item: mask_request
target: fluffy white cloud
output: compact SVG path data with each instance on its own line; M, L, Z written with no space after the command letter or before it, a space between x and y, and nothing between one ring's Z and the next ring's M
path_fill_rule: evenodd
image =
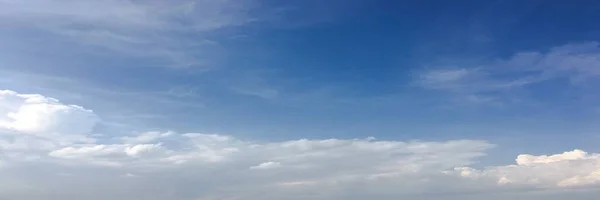
M486 155L485 151L495 146L487 142L478 140L414 141L378 140L374 138L356 139L308 139L277 141L244 140L230 136L215 134L160 132L146 132L127 137L101 138L77 142L55 142L73 134L83 134L91 131L91 127L75 127L69 130L66 124L78 122L80 118L72 116L94 116L92 111L76 106L65 105L56 100L38 95L26 95L4 90L1 101L4 115L2 128L9 134L0 134L0 198L35 199L62 199L66 198L91 199L269 199L394 199L403 198L426 199L436 198L455 199L478 199L482 198L501 199L524 199L549 198L559 199L560 195L547 195L548 191L573 194L570 190L583 188L596 192L595 188L600 181L600 155L579 150L553 155L517 155L516 164L500 166L473 167L479 158ZM27 112L32 125L28 128L16 128L11 113L18 113L23 105L43 105L34 107L46 111ZM54 113L61 109L73 115ZM528 192L542 192L530 197ZM44 119L50 121L37 121L31 119ZM57 137L44 137L50 134ZM511 195L522 194L527 197Z
M501 185L528 185L545 188L583 186L597 184L600 180L600 154L589 154L581 150L574 150L569 152L549 156L545 155L537 156L527 154L519 155L516 160L516 165L498 166L492 167L482 170L477 170L470 168L456 168L461 176L476 179L488 179L496 182Z
M2 129L24 134L29 134L46 139L61 142L71 142L88 141L92 140L87 135L91 133L94 127L99 120L98 116L92 111L75 105L66 105L55 99L36 94L19 94L13 91L5 90L0 90L0 129Z
M519 155L516 160L517 164L520 165L533 165L543 163L550 163L564 161L575 160L579 160L588 158L589 156L587 153L581 150L576 150L569 152L565 152L561 154L559 154L548 156L547 155L537 156L527 154ZM594 157L596 156L592 156L592 158Z

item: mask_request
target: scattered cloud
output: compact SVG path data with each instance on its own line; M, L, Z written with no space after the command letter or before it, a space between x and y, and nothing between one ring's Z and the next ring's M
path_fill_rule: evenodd
M40 95L22 94L12 91L3 91L0 103L4 113L16 112L26 104L43 104L46 112L31 112L28 116L32 119L41 119L62 124L51 126L32 123L34 128L16 129L5 122L1 128L5 134L0 135L0 186L16 180L37 190L22 188L15 193L0 192L0 197L8 198L37 193L51 199L58 199L74 195L84 199L106 198L123 199L143 195L136 192L141 191L155 199L201 199L210 198L281 199L292 195L296 198L329 199L345 199L349 196L356 198L367 196L382 199L395 199L406 196L428 198L451 194L460 200L462 194L531 191L555 191L576 188L597 186L600 179L600 155L579 150L553 155L518 155L514 165L489 166L481 169L474 167L478 159L486 155L486 150L496 146L484 140L414 141L378 140L372 137L363 139L306 139L282 141L255 141L217 134L162 132L144 132L130 136L103 140L92 135L90 140L80 140L67 143L56 142L75 132L86 132L90 130L75 126L71 129L53 128L79 122L81 118L69 118L65 115L53 114L52 106L68 108L69 113L92 112L81 107L64 105L57 100ZM54 132L52 137L47 138L31 137L31 129L43 132ZM52 177L52 184L41 179ZM128 187L126 192L116 187ZM43 142L50 142L41 149ZM33 176L27 175L33 172L39 175Z

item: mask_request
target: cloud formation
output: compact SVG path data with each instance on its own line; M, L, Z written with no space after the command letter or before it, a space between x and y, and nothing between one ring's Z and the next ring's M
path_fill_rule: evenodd
M92 132L92 127L97 118L92 111L73 105L66 105L55 99L36 94L22 94L12 91L2 91L0 98L2 122L0 140L0 192L1 198L36 199L42 196L46 199L58 199L72 197L83 199L129 199L133 198L162 199L357 199L365 198L396 199L401 197L430 198L442 195L463 199L474 193L486 196L498 192L541 191L560 191L584 187L595 187L600 181L600 155L577 150L554 155L518 155L515 165L489 166L479 170L473 166L493 144L481 140L411 141L377 140L373 138L357 139L334 139L274 141L254 141L216 134L161 132L146 132L131 136L101 140L85 134ZM27 123L15 123L22 119L17 116L27 116ZM75 136L80 136L89 140L71 140Z
M35 30L59 40L70 41L82 46L98 47L105 50L123 55L171 61L170 66L179 67L196 66L208 63L209 54L214 57L219 46L216 38L207 36L212 32L224 29L240 27L256 20L250 13L255 7L254 1L220 1L198 0L191 1L181 0L170 1L156 0L141 1L119 0L96 1L58 0L34 0L30 1L8 0L1 0L0 5L0 23L6 27L15 30ZM185 39L184 35L194 35L194 39ZM92 51L96 48L82 48Z
M414 78L413 84L426 89L442 91L458 94L463 100L473 102L489 102L497 99L497 97L516 89L520 89L547 81L559 79L568 79L571 85L576 85L585 81L596 80L600 77L600 46L599 42L587 42L570 44L554 47L546 51L526 51L518 52L508 58L494 60L472 66L445 66L419 71Z
M522 154L517 157L515 165L499 166L492 167L482 170L477 170L470 168L456 168L461 176L474 179L474 180L489 179L496 181L499 185L526 185L544 188L563 187L586 186L596 184L600 179L599 173L600 167L600 154L590 154L581 150L573 150L562 154L534 156L536 155Z
M76 105L66 105L55 99L36 94L19 94L13 91L7 90L0 90L0 128L12 131L18 134L27 134L58 142L71 142L86 141L93 140L86 135L91 133L95 125L99 121L99 117L92 111Z

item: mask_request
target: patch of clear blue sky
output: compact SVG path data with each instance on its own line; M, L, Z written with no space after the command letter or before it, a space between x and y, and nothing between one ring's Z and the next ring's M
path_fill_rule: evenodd
M200 37L192 33L179 33L170 35L190 41L212 40L219 44L202 50L196 54L204 67L167 67L168 61L151 57L137 57L74 43L68 39L32 30L1 30L12 39L2 50L3 68L24 73L33 73L82 80L93 88L64 83L58 89L83 94L83 98L68 98L67 92L54 94L107 115L117 115L123 111L153 116L140 120L138 129L151 128L214 132L271 140L306 138L349 138L373 136L388 139L416 139L437 140L463 138L487 139L502 145L512 145L517 153L528 145L534 145L527 150L535 152L562 146L567 150L574 146L593 147L591 141L580 139L597 128L594 124L598 119L594 95L584 95L594 89L589 87L572 87L563 80L555 80L529 86L526 91L514 94L531 102L506 105L473 105L455 104L450 95L417 87L413 83L415 75L419 70L446 66L475 67L480 63L506 58L520 51L545 51L549 48L566 44L600 40L600 1L542 1L395 1L391 0L363 1L311 1L284 2L276 1L262 2L262 10L279 9L278 19L270 22L258 22L243 26L219 31ZM33 80L5 84L32 92L37 90ZM164 95L168 101L155 101L144 94Z

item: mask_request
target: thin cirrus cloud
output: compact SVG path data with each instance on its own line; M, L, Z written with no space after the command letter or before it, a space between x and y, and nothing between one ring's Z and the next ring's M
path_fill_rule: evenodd
M573 86L584 83L589 80L597 79L600 75L600 47L598 42L587 42L585 43L576 43L553 47L546 51L525 51L516 53L508 58L489 61L475 66L466 66L431 68L419 71L414 78L413 84L426 89L449 92L464 95L470 97L487 98L481 95L493 93L500 94L516 89L520 89L533 84L542 84L546 81L561 78L567 78Z
M514 164L506 165L479 167L474 166L494 145L486 141L475 140L419 141L378 140L373 138L357 139L306 139L283 141L257 141L216 134L161 132L148 132L100 141L98 134L94 134L94 121L87 122L80 115L93 116L94 112L79 106L63 104L57 100L37 94L22 94L12 91L1 91L0 102L2 124L0 135L0 186L6 189L0 192L0 198L35 199L42 196L46 199L57 199L71 197L86 199L110 198L115 199L145 198L150 199L300 199L304 198L321 199L349 199L367 196L383 199L395 199L404 197L433 198L437 195L445 195L449 198L463 199L478 194L502 193L512 194L533 191L560 191L568 193L575 189L595 187L600 181L600 155L579 150L575 150L553 155L518 155ZM13 117L28 109L28 123L14 126L21 119ZM87 140L71 140L71 138L90 138ZM46 137L45 133L51 133L52 137ZM49 144L42 148L38 144ZM48 121L54 124L40 124ZM33 171L35 176L27 175Z
M209 61L209 57L216 57L215 52L219 47L218 38L207 36L212 32L224 29L240 27L256 21L256 17L251 16L250 12L257 7L254 1L154 1L121 1L117 0L99 1L77 1L35 0L31 1L3 0L0 3L0 23L8 27L15 27L15 30L35 30L54 39L71 41L76 44L91 47L98 47L120 55L159 59L170 61L174 67L199 66ZM186 39L181 35L194 35L194 40ZM94 48L81 48L90 52L94 52Z

